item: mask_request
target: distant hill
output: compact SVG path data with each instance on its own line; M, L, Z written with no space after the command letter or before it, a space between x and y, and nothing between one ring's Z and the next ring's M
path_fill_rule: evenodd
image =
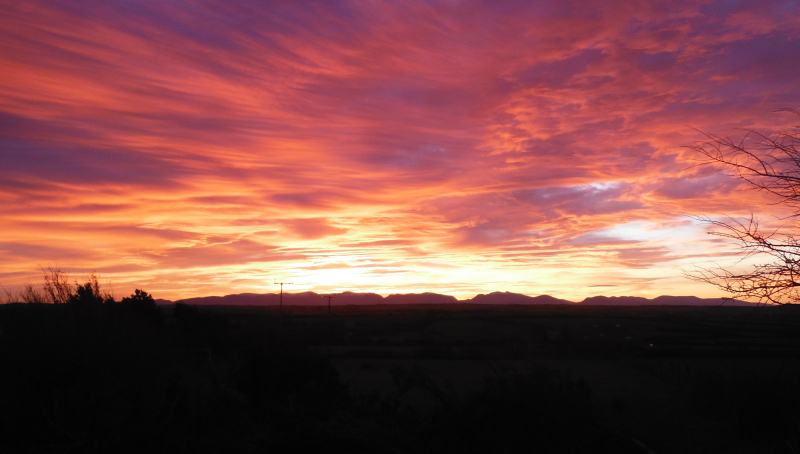
M416 294L393 294L386 297L383 304L448 304L457 303L458 301L455 297L451 296L427 292L426 293Z
M217 305L240 306L276 306L280 304L280 295L275 293L261 294L244 293L224 296L196 297L183 300L184 304L197 305ZM327 306L328 298L311 291L299 293L283 293L283 304L290 306ZM361 293L345 292L330 301L332 305L353 304L361 305L384 304L382 296L374 293ZM163 300L165 304L172 304L172 301Z
M355 305L402 305L453 304L457 303L491 305L573 305L596 306L653 306L657 305L668 306L750 306L755 304L740 301L720 298L700 298L692 296L662 296L652 299L628 296L616 297L597 296L587 298L578 303L545 295L533 297L511 292L495 292L487 294L480 294L472 298L460 301L452 296L428 292L424 293L394 294L384 297L375 293L343 292L330 301L332 306ZM189 298L181 301L189 305L258 306L278 306L281 296L276 293L265 294L243 293L230 295ZM329 300L322 295L311 291L298 293L283 293L283 304L289 306L326 306ZM158 299L157 304L173 304L173 301Z
M532 297L526 295L508 292L494 292L489 294L480 294L471 299L462 301L467 303L481 304L516 305L543 305L566 304L576 304L567 300L560 299L547 295L543 295Z

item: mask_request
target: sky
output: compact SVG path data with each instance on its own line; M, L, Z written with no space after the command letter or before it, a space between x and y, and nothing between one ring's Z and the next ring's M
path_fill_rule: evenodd
M724 295L713 287L684 278L694 267L734 263L737 246L706 234L710 227L695 218L757 215L776 226L784 208L716 168L699 164L700 155L688 148L707 133L741 138L744 128L770 132L792 127L798 118L775 110L800 107L800 11L799 1L371 1L17 1L0 0L0 284L11 293L27 282L41 283L42 268L59 268L79 280L94 271L120 297L140 288L166 299L278 290L277 281L292 282L284 291L407 293L431 291L467 299L482 292L505 291L578 300L591 296Z

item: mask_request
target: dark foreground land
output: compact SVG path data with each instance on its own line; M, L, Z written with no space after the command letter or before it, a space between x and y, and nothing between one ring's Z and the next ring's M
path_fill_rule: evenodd
M282 315L273 307L196 307L179 305L144 311L114 305L16 304L0 306L0 452L375 452L398 453L454 452L639 453L800 453L800 311L793 307L761 308L729 307L498 306L454 305L335 307L331 315L322 307L286 307Z

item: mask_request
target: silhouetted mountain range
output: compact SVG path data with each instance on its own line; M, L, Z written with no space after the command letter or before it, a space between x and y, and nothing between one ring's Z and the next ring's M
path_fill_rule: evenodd
M652 299L628 296L617 297L597 296L587 298L580 302L575 302L544 295L534 297L510 292L495 292L488 294L480 294L471 299L459 300L452 296L428 292L424 293L393 294L386 297L373 293L343 292L330 302L332 306L355 305L408 305L431 304L452 304L457 303L495 305L564 305L609 306L652 306L656 305L673 306L750 306L755 304L737 300L718 298L701 298L693 296L662 296ZM232 295L189 298L181 301L187 304L194 305L259 306L279 305L280 295L275 293L265 294L242 293ZM328 298L314 292L303 292L301 293L283 293L283 304L289 306L327 306ZM173 301L158 299L157 304L173 304Z

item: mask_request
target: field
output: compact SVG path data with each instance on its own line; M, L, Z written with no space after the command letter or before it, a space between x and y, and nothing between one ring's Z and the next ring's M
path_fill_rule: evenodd
M795 307L738 307L480 306L476 305L366 306L316 307L254 307L173 305L147 312L120 305L10 304L0 308L0 452L294 452L300 449L327 452L436 453L440 452L665 453L796 453L800 444L800 314Z
M281 324L274 308L217 307L204 309L226 314L236 325L249 326L268 325L326 355L355 394L397 395L400 386L398 375L412 371L425 377L436 390L418 386L403 393L404 402L423 411L441 404L442 395L457 401L482 388L487 378L517 374L543 367L569 379L585 382L591 388L594 403L614 430L629 435L656 452L773 452L798 448L796 441L780 440L781 424L799 430L797 400L800 383L800 311L793 307L764 308L730 307L503 306L442 305L434 306L337 306L329 316L326 308L286 307Z

